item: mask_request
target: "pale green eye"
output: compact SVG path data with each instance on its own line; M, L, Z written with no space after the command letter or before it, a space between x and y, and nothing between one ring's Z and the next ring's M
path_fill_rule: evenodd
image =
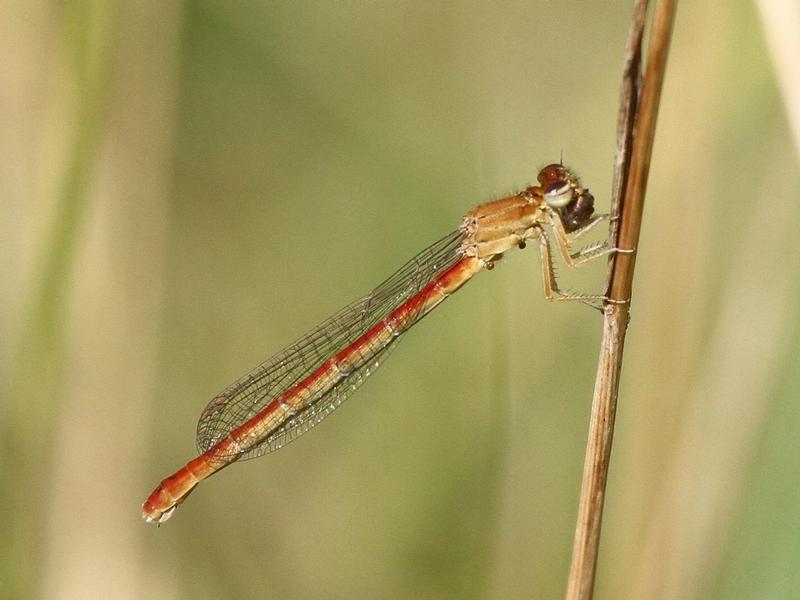
M574 196L572 187L570 183L565 181L555 181L548 185L543 195L545 201L551 208L563 208L571 202Z

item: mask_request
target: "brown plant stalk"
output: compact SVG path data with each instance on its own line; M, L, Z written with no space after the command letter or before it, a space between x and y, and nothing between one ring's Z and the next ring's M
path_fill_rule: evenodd
M617 254L610 263L607 294L611 301L605 306L603 333L591 413L570 572L566 594L567 600L589 600L593 595L605 493L609 466L624 344L629 312L635 261L657 117L676 5L676 0L659 0L655 5L644 78L640 74L642 38L647 11L647 0L637 0L627 45L620 103L612 212L619 217L612 228L612 239L616 241L616 247L634 251Z

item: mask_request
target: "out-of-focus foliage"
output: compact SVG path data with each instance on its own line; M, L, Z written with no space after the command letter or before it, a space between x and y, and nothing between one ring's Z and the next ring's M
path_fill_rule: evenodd
M164 528L146 527L138 508L152 487L193 455L193 423L206 402L226 384L377 283L417 251L458 225L465 210L530 183L541 165L564 158L589 184L601 209L608 207L621 62L630 9L625 2L385 3L347 2L26 2L4 2L0 202L0 594L10 598L555 598L564 593L600 328L599 315L583 307L548 305L542 298L535 248L510 254L492 273L484 273L408 334L385 368L320 428L274 456L236 466L205 482ZM798 158L755 10L750 3L713 1L680 6L656 141L639 257L598 575L598 598L787 598L800 596L800 410L798 400ZM561 273L568 286L595 291L604 279L602 265L586 274Z

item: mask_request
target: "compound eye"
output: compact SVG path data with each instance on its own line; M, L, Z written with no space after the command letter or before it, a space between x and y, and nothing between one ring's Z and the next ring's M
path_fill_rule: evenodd
M567 173L564 165L553 163L542 168L539 173L537 178L540 184L546 185L550 182L564 180Z
M546 186L543 195L545 201L551 208L563 208L573 200L574 194L572 186L568 181L558 180L552 182Z

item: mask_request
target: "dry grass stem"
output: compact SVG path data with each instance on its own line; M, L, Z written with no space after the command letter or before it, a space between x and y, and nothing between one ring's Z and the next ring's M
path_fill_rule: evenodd
M761 18L766 40L774 66L784 106L789 121L797 158L800 162L800 72L797 68L796 62L800 52L800 4L778 0L758 0L756 4Z
M610 264L609 297L617 302L608 304L604 313L603 335L593 400L571 566L566 595L567 600L592 599L593 593L607 477L608 473L625 334L628 319L636 252L617 254ZM656 4L648 53L645 75L640 88L639 71L643 30L647 9L647 0L641 0L636 3L628 42L622 88L614 182L614 214L619 215L616 246L632 250L638 247L642 213L657 116L676 4L674 0L661 0Z

